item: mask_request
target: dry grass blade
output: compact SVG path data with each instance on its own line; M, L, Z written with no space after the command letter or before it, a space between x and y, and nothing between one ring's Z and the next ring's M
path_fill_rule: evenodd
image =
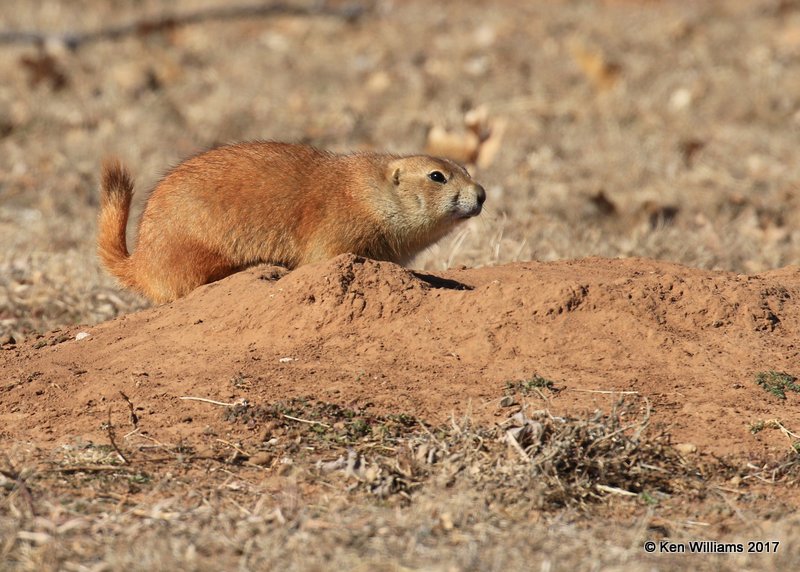
M180 396L179 399L189 401L196 401L230 408L240 404L242 404L238 402L233 402L231 403L223 402L206 398L189 396Z
M105 429L109 439L110 443L122 462L127 465L131 464L128 457L124 454L118 445L116 441L116 433L112 422L111 415L111 406L108 409L108 417L107 422L105 425Z
M133 425L134 429L138 429L139 418L135 411L135 407L130 399L124 392L120 391L120 395L125 401L129 408L131 425Z
M326 428L331 428L331 426L327 424L317 421L309 420L296 417L290 415L284 414L283 417L290 420L302 423L310 424L311 425L315 425Z

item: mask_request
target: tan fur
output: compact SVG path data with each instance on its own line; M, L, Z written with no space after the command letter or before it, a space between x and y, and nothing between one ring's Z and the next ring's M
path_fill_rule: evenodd
M303 145L269 142L252 142L226 146L192 157L171 170L157 185L148 199L140 222L137 247L130 256L124 238L133 190L132 177L119 161L106 161L103 167L101 207L99 218L98 253L104 266L125 285L158 302L174 300L201 285L219 279L257 263L272 263L292 268L348 252L376 259L403 263L450 231L458 222L480 213L486 193L463 168L448 160L422 156L403 157L378 154L337 155ZM429 179L430 172L439 171L447 178L444 184Z

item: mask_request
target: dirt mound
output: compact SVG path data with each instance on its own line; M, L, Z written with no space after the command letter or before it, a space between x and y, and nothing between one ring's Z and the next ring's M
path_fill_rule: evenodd
M433 277L396 266L346 255L289 273L275 267L257 267L201 288L177 302L136 313L90 328L71 328L0 352L0 367L5 381L0 390L0 434L4 439L59 443L77 437L100 439L110 410L117 420L129 413L122 391L134 406L142 432L178 440L221 425L220 407L187 396L230 404L243 399L256 404L304 396L381 413L406 413L433 423L467 412L482 423L506 417L525 400L556 415L609 407L624 392L636 392L650 403L654 422L666 423L675 441L695 444L702 452L748 456L779 455L790 443L781 431L752 432L752 426L775 426L768 421L800 419L800 395L788 390L784 400L756 384L757 373L771 370L797 373L800 312L800 269L790 268L755 276L707 271L644 259L588 259L550 263L529 262L488 268L452 270ZM543 385L502 400L535 374L554 382L555 391Z

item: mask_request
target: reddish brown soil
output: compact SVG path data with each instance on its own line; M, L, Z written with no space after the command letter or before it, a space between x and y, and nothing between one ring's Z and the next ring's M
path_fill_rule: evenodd
M78 438L101 439L110 408L118 421L128 414L123 391L137 408L142 430L161 439L189 438L211 427L225 433L219 405L180 399L182 395L229 402L244 398L253 403L267 403L302 395L351 407L368 407L376 413L407 413L433 423L469 412L478 422L492 422L509 414L499 405L508 381L526 379L537 373L555 381L561 392L543 392L550 400L533 397L530 405L560 415L610 408L617 396L605 391L636 391L652 405L653 422L666 424L675 441L693 443L704 453L755 458L782 454L790 441L776 429L752 435L749 425L763 419L800 420L800 394L788 392L786 401L767 393L753 381L760 370L795 370L800 362L800 269L793 267L754 276L694 269L645 259L588 259L551 263L529 262L503 266L449 271L436 276L416 274L399 266L345 256L290 272L261 266L199 289L181 301L136 313L90 328L71 328L0 352L0 438L54 444ZM74 339L81 330L91 334L87 339Z

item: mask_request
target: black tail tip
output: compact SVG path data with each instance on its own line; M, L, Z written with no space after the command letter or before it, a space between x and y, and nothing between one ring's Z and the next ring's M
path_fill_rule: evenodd
M103 160L101 175L101 182L102 188L106 193L121 192L128 193L132 192L133 186L133 180L131 175L127 169L117 157L109 157Z

